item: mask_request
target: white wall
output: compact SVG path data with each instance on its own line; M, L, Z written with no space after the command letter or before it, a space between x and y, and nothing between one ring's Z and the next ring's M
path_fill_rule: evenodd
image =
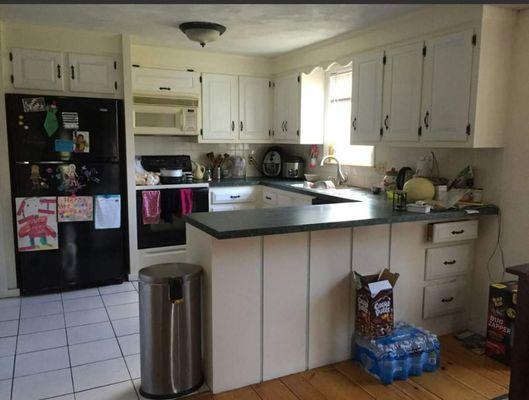
M529 10L519 12L515 29L512 66L510 73L510 95L509 102L510 114L508 132L503 153L503 161L497 186L501 192L500 205L502 212L502 245L505 256L505 263L507 267L529 262L529 248L528 244L529 232L529 188L527 184L529 171L529 120L527 116L529 108L529 82L528 75L529 55ZM478 329L486 324L487 297L488 297L486 262L496 235L496 224L493 220L487 225L491 228L486 232L483 223L479 233L488 236L489 245L478 248L478 252L486 252L487 256L477 254L480 261L476 266L474 277L477 289L474 293L475 300L473 304L473 328ZM501 265L499 257L495 257L491 263L495 281L501 277Z

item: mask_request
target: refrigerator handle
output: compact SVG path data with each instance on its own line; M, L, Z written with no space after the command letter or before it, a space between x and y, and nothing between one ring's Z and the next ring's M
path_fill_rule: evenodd
M16 161L16 164L24 165L33 164L41 165L44 164L64 164L68 162L66 161L37 161L33 162L27 161Z

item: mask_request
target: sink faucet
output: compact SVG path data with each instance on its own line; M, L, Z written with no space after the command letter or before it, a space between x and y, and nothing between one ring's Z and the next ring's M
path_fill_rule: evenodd
M333 155L326 155L321 161L320 166L323 166L326 160L331 159L333 159L336 163L337 167L337 171L336 184L338 185L342 185L346 183L347 182L347 178L344 174L341 169L341 165L338 159Z

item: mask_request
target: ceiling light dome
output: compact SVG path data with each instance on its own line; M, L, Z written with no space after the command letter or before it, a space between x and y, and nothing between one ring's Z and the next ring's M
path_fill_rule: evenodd
M216 40L226 31L226 27L222 25L216 23L204 22L186 22L179 25L179 29L191 40L199 43L203 48L205 44Z

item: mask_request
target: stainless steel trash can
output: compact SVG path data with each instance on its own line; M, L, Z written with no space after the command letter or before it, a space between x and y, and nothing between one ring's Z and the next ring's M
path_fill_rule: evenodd
M201 340L201 278L202 270L200 266L182 263L170 263L157 265L141 269L139 273L140 335L141 379L141 395L148 398L169 398L190 393L199 389L203 382Z

